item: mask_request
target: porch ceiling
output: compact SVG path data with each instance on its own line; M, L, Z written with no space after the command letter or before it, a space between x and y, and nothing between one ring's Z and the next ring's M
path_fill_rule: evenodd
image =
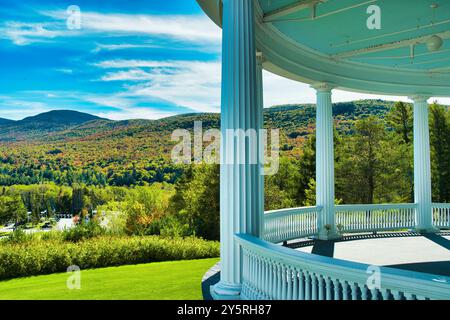
M289 78L309 83L320 81L332 82L341 88L353 91L406 95L415 94L428 94L434 96L450 96L450 0L275 0L257 0L256 17L256 36L258 50L262 51L265 61L264 67L268 70ZM221 26L222 0L198 0L199 4L217 24ZM367 20L372 14L366 11L370 5L377 5L381 10L381 28L372 30L367 27ZM432 49L433 41L438 48Z

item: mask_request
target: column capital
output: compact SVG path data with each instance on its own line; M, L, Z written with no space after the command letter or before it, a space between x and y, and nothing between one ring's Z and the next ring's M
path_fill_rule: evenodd
M430 96L425 94L417 94L409 97L409 99L413 101L415 103L427 103L428 99L430 99Z
M325 92L329 93L336 87L334 84L327 82L320 82L312 84L309 86L314 89L318 92Z

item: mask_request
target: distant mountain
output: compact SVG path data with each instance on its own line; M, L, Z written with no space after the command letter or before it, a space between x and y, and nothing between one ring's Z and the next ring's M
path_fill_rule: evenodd
M35 116L28 117L18 121L0 121L0 141L17 141L43 139L48 135L55 132L59 132L75 128L93 121L112 121L89 114L70 110L55 110L48 112L39 114Z
M16 121L8 119L2 118L0 118L0 125L10 124L15 122Z
M48 124L55 125L53 124L66 125L77 125L91 121L98 120L102 119L102 118L89 114L76 111L68 110L55 110L49 112L38 114L38 115L25 118L17 122L19 124L28 124L32 123L37 124Z
M169 146L172 132L176 129L192 129L194 121L202 121L203 129L220 128L220 115L216 113L200 114L202 113L178 115L157 120L145 120L139 119L133 120L115 121L76 111L62 110L57 110L40 114L17 121L0 122L0 144L12 142L33 142L38 144L61 143L71 142L76 144L81 142L89 144L102 143L108 144L112 140L120 141L121 146L117 147L122 149L125 141L133 145L132 150L136 152L135 146L146 144L149 139L158 140L162 146ZM264 110L264 118L265 128L279 128L289 141L282 141L288 144L300 145L308 134L314 131L316 109L314 104L295 104L276 106ZM336 125L336 129L340 132L347 132L351 129L352 121L370 115L375 115L382 118L393 106L395 102L379 100L361 100L357 101L337 103L333 104L333 114ZM149 149L154 148L149 145Z

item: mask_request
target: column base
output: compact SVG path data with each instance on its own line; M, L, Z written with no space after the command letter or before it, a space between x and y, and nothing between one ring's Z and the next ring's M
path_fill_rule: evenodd
M342 238L342 235L338 233L336 229L334 229L328 230L324 228L325 229L320 230L316 236L315 237L316 239L321 240L337 240Z
M214 300L240 300L240 295L242 287L241 285L235 285L224 283L220 281L220 282L215 285L210 287L210 291L211 295Z
M418 226L419 227L415 227L411 230L414 232L422 234L437 233L441 232L439 231L441 230L433 226L424 227L420 227Z

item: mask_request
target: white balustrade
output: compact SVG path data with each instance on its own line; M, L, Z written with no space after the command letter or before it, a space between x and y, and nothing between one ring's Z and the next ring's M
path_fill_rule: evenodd
M443 229L449 229L450 227L450 204L446 204L440 203L442 204L434 203L436 204L432 204L433 216L433 223L436 228Z
M415 214L416 204L383 204L381 205L341 205L335 206L336 221L337 229L341 232L349 233L356 232L392 231L407 229L415 227Z
M279 246L249 235L235 235L236 239L242 249L243 255L243 267L241 299L260 300L355 300L417 300L421 299L442 300L447 299L450 295L450 278L441 276L383 267L380 268L381 284L380 288L373 288L369 280L369 265L310 254Z
M270 242L276 243L311 236L317 233L317 222L318 214L322 209L319 207L304 207L298 208L269 211L264 214L264 239Z

